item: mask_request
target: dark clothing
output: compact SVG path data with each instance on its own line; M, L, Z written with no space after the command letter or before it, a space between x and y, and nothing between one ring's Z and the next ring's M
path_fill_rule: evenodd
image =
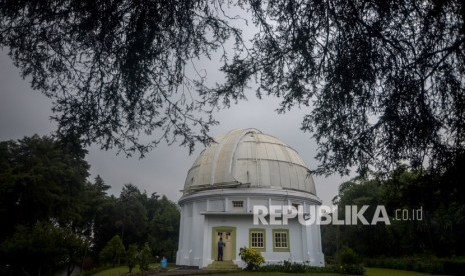
M223 249L225 245L225 243L221 240L219 241L218 242L218 261L223 261Z

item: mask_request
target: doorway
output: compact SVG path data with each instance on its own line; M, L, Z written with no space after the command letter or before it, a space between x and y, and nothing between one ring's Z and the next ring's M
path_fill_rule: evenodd
M218 255L218 242L221 238L224 243L223 254L223 261L230 261L236 259L236 247L235 243L236 237L236 231L235 227L212 227L212 260L217 260Z

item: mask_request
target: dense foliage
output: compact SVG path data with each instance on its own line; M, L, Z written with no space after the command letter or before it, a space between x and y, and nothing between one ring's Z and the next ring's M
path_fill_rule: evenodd
M1 241L1 265L6 267L1 267L0 272L8 272L12 275L52 275L59 269L64 270L68 275L74 271L75 267L80 265L83 257L88 249L90 244L79 234L67 227L61 227L53 223L47 222L40 222L30 227L19 225L17 226L15 232Z
M255 270L261 272L275 272L296 273L300 274L305 273L309 273L313 274L317 273L339 273L345 275L364 275L365 270L363 265L359 264L347 264L341 265L327 264L323 267L318 267L312 266L307 263L299 263L288 261L284 261L282 262L262 265Z
M463 232L465 228L465 201L463 195L463 187L458 185L450 186L449 172L441 176L417 172L415 173L408 170L402 165L386 178L374 175L367 178L357 178L344 183L340 187L339 196L334 199L338 206L338 218L344 218L344 205L366 205L370 206L364 214L370 223L374 213L376 205L385 205L391 225L386 225L382 222L375 225L332 225L322 226L322 235L323 249L326 256L337 256L337 252L345 246L350 247L364 258L378 258L412 256L429 256L446 257L461 256L465 255L465 251L462 245L465 243Z
M252 248L248 248L245 246L241 248L240 247L239 255L242 261L244 261L246 265L246 269L249 270L256 270L261 264L265 262L265 260L259 251L256 250Z
M148 271L149 269L149 265L152 257L151 252L151 250L147 243L145 243L142 249L139 254L139 262L140 270L143 271Z
M179 211L177 205L164 196L160 198L154 193L150 197L131 184L126 184L118 198L106 194L110 186L105 184L102 178L97 176L94 182L88 182L89 166L85 159L86 151L79 146L79 141L69 138L54 138L34 136L17 141L0 142L0 219L3 223L0 229L0 274L25 275L51 275L64 270L70 275L76 267L84 265L86 269L96 265L101 261L113 265L122 263L127 255L126 250L131 243L141 248L144 265L154 255L164 255L172 260L177 246L179 223Z
M119 235L115 235L106 245L100 252L99 255L100 258L103 263L110 263L114 268L116 265L120 265L121 258L123 257L126 252L125 246L124 245Z
M368 258L364 260L366 266L371 267L387 268L391 269L404 270L423 272L434 274L449 275L463 275L463 271L465 271L465 260L462 258L439 258L432 256L407 256L405 257L398 257Z
M442 168L454 163L457 157L465 152L465 84L463 80L465 73L465 4L462 0L428 1L409 0L401 1L354 0L308 1L258 1L249 1L253 20L260 30L253 38L253 46L245 55L237 56L222 68L226 73L227 81L208 95L213 98L237 97L243 94L246 82L255 76L259 85L258 91L282 97L281 111L285 111L296 105L310 107L302 123L302 130L313 132L319 146L318 159L322 162L316 171L320 173L337 172L345 173L354 166L363 174L369 168L392 170L397 162L407 160L412 167Z
M17 141L0 142L0 219L3 223L0 232L0 269L4 269L7 264L15 273L40 274L48 275L53 273L57 267L72 270L73 266L83 257L89 242L88 237L89 225L84 212L90 208L84 195L91 189L90 184L86 182L89 166L84 159L85 151L75 148L73 143L63 141L56 141L51 138L34 136ZM24 263L24 259L31 260Z
M283 112L296 106L309 108L302 122L302 129L313 133L319 145L317 173L346 172L354 166L363 174L371 167L388 171L394 168L398 161L408 161L413 168L427 167L441 170L454 165L465 150L465 82L465 5L462 0L428 1L328 0L273 1L247 0L138 1L132 0L100 1L33 1L1 0L0 5L0 45L8 48L11 57L24 76L31 76L32 87L52 98L60 133L72 133L83 138L85 143L98 142L105 148L117 147L128 152L144 153L164 139L173 142L178 138L192 149L196 142L209 143L208 128L215 123L211 111L247 96L250 81L258 82L257 95L270 94L283 98L279 110ZM208 80L200 58L221 57L224 80ZM147 144L140 140L142 133L155 138ZM253 34L251 41L241 33L244 26Z

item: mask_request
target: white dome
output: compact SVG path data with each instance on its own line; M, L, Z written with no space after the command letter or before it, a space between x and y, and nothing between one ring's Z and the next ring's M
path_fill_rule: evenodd
M188 172L184 188L184 196L198 191L216 189L258 187L295 190L310 193L316 195L314 182L305 163L295 150L275 137L265 134L255 129L232 130L225 135L214 138L217 143L213 143L200 154Z

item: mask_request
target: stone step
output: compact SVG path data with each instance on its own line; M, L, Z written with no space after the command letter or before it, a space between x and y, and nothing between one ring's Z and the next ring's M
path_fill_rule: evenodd
M234 271L239 270L238 266L231 261L214 261L213 263L208 266L205 270L213 270L230 271Z
M238 269L238 267L236 266L210 266L210 265L206 268L217 269Z
M211 267L207 267L203 269L206 270L221 271L237 271L240 269L236 267L237 268L219 268Z

